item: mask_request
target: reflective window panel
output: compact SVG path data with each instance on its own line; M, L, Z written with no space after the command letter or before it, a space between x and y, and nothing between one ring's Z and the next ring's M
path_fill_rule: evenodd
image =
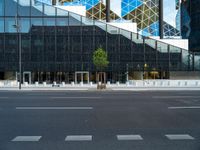
M18 11L20 16L30 16L30 0L19 0Z
M17 14L17 4L16 0L5 0L5 16L16 16Z

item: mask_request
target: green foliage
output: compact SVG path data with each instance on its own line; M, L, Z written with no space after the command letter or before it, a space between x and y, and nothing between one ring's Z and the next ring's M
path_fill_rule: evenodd
M103 68L107 67L109 63L107 54L105 50L101 48L98 48L95 52L94 50L93 57L93 62L94 64L97 68L98 69L102 70Z

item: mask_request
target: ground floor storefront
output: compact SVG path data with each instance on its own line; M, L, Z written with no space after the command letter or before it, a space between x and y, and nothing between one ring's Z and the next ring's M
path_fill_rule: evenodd
M82 83L84 84L88 84L91 82L96 83L101 80L99 76L99 72L80 71L70 72L39 72L23 71L21 74L21 80L23 83L28 82L26 83L32 84L36 82L41 83L45 82L48 84L50 84L54 82L59 83L65 82L66 84L74 82L76 84ZM200 79L200 72L178 72L158 71L129 71L125 72L105 72L105 77L103 77L103 81L105 82L116 83L116 82L125 83L129 80L139 80L166 79ZM12 71L14 72L0 72L0 80L18 80L19 82L19 73Z

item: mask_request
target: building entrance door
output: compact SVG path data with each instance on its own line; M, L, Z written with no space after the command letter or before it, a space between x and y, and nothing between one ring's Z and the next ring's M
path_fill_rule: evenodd
M77 84L81 82L87 84L89 84L89 72L87 71L78 71L76 72L75 73L75 84Z
M23 72L23 83L27 82L28 83L30 84L31 82L31 72Z

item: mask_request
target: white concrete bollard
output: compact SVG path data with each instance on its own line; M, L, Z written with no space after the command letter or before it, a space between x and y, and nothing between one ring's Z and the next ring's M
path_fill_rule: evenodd
M181 86L181 81L178 81L178 86Z
M35 86L38 86L38 82L35 82Z
M110 81L109 82L108 80L107 85L110 86Z
M65 87L65 82L62 82L62 86Z
M75 83L73 82L71 82L71 86L74 86Z
M170 86L170 84L171 86L170 81L168 81L167 86Z
M156 81L153 81L153 85L155 88L156 85Z
M188 82L186 80L184 84L186 86L188 86Z
M163 88L164 83L162 80L160 83L161 88L162 86Z
M55 80L53 83L53 85L56 85L57 84Z
M43 86L46 87L46 82L43 82Z
M80 82L80 86L83 86L83 82Z
M119 81L117 81L116 84L118 87L120 85Z
M93 82L90 82L90 86L94 85L93 84Z
M24 85L27 87L28 86L28 82L24 82Z
M138 81L135 81L135 85L137 88L138 85Z

